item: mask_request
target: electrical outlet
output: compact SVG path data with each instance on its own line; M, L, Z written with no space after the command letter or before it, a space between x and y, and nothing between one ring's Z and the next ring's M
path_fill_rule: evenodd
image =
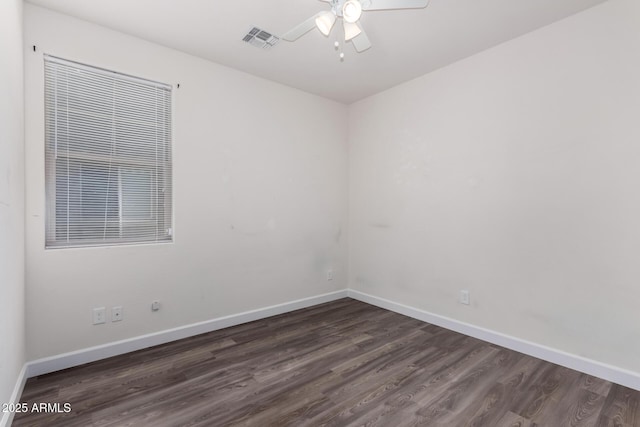
M93 311L93 323L94 325L103 324L106 322L106 308L104 307L100 307L98 308L94 308Z
M460 303L462 304L469 305L470 303L470 294L468 290L461 290L460 293Z
M151 309L152 311L156 311L160 310L160 301L156 300L154 301L153 301L151 305Z
M326 280L328 281L332 281L333 279L334 273L332 269L327 269L326 274Z
M123 310L122 306L113 306L111 312L111 321L113 322L122 321L123 319Z

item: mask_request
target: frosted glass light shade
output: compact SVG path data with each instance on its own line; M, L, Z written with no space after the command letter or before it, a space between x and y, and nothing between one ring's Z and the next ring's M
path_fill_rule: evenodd
M358 0L349 0L344 3L342 11L343 13L343 18L346 22L350 23L354 23L358 21L362 13L362 6Z
M326 12L321 15L317 17L315 21L318 28L325 36L328 36L336 20L336 16L331 12Z
M358 24L354 23L350 23L345 20L344 22L343 20L344 26L345 41L348 41L360 34L362 31L358 25Z

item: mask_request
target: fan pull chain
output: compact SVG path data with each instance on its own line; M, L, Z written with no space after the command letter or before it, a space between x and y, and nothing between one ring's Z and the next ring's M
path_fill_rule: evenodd
M345 56L344 52L340 48L340 43L337 41L335 41L334 46L335 50L338 51L339 51L339 55L338 55L341 62L343 62L345 57Z

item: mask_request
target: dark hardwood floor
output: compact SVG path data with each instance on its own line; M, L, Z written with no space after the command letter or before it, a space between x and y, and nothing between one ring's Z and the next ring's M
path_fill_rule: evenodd
M601 426L640 427L640 393L618 385L350 299L333 302L143 350L27 380L21 403L71 403L71 413L39 413L17 414L13 426L237 426L241 425L262 426L500 426Z

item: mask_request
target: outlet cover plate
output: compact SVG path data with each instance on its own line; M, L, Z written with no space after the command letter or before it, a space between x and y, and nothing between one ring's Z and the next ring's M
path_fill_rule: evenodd
M103 324L106 322L106 308L104 307L93 308L93 323L94 325Z
M123 310L122 306L114 306L113 308L112 306L111 317L111 321L114 322L122 321L123 319Z
M470 303L470 295L468 290L461 290L460 293L460 303L465 305L469 305Z

